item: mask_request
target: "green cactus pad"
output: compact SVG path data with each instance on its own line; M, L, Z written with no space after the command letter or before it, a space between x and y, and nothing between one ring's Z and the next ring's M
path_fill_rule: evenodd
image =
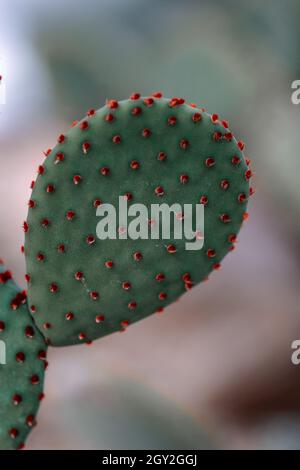
M26 294L20 290L11 278L10 272L0 262L0 387L0 450L6 450L21 449L28 434L36 423L36 416L40 402L43 397L43 387L46 353L47 347L44 339L35 326L26 304Z
M251 173L243 153L244 144L236 140L228 128L228 123L178 98L164 99L158 94L145 98L135 94L128 100L118 102L111 100L98 111L90 110L82 121L77 123L64 135L60 135L56 147L46 153L46 159L39 169L29 205L28 218L24 225L25 235L25 252L29 282L28 287L29 304L36 323L50 344L57 346L86 342L125 328L132 323L164 308L193 286L205 279L211 271L220 267L220 261L233 247L238 232L245 217ZM148 207L152 204L205 204L205 246L200 251L187 251L185 247L186 239L153 240L131 239L100 240L95 233L99 219L95 210L103 203L118 205L118 196L124 196L129 206L134 203L142 203Z

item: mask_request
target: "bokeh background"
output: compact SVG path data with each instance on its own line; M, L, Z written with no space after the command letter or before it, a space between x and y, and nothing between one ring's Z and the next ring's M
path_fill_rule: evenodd
M101 107L107 98L122 99L137 90L145 94L160 90L167 96L182 96L228 119L235 134L245 141L247 153L254 165L256 194L249 205L250 217L241 232L237 249L225 259L221 270L165 311L130 327L125 334L114 334L91 345L50 350L45 399L39 415L39 425L28 440L28 449L81 449L254 448L300 448L300 368L291 363L291 342L300 338L300 316L299 267L300 227L299 139L300 107L291 103L291 82L300 78L300 4L298 0L198 0L1 0L0 33L0 56L5 58L6 104L0 106L0 239L1 255L24 287L25 264L19 248L23 240L21 225L26 216L29 185L46 149L54 144L55 138L90 107Z

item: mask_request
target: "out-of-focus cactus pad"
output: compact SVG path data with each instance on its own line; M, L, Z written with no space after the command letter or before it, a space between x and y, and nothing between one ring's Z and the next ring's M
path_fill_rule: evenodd
M11 278L10 272L0 262L0 450L21 449L27 436L36 423L36 416L40 402L43 397L43 388L46 353L47 347L43 337L35 326L26 304L26 294L20 290Z

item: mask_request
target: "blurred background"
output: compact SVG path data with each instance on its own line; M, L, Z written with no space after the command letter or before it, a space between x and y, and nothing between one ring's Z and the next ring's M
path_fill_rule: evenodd
M24 287L25 264L19 248L23 241L22 223L26 216L30 183L46 149L54 145L55 138L90 107L101 107L107 98L123 99L135 91L145 94L160 90L167 96L181 96L229 119L233 132L246 142L246 150L253 163L256 193L249 206L250 217L240 233L237 249L224 260L221 270L170 307L161 315L155 315L130 327L127 332L106 337L91 345L49 350L50 365L46 380L46 397L38 417L39 425L28 440L28 449L104 449L281 448L300 448L300 368L291 363L291 342L300 338L300 317L299 264L300 230L299 137L300 107L291 103L291 82L300 78L300 3L296 0L206 0L50 0L1 0L0 55L7 92L6 105L0 105L0 239L1 255Z

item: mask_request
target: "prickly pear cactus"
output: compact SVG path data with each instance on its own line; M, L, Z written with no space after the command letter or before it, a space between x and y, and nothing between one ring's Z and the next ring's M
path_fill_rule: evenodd
M0 398L0 450L22 449L26 438L36 423L36 416L43 393L44 372L46 364L46 353L47 347L43 337L35 326L26 304L26 295L17 286L11 278L11 274L0 262Z
M132 323L164 308L193 286L207 278L211 271L219 269L221 260L234 246L237 234L247 214L245 210L250 192L248 183L252 173L243 154L244 144L233 137L227 122L177 98L165 99L158 93L147 98L136 94L124 101L109 100L99 111L91 110L65 134L59 136L57 145L46 153L46 159L39 168L29 204L28 218L24 225L29 307L37 325L49 344L60 346L86 342L125 328ZM95 231L99 220L95 211L102 203L110 203L117 207L119 195L129 204L141 203L148 207L152 204L203 204L205 208L205 246L199 251L185 250L186 239L154 240L130 239L100 240Z

